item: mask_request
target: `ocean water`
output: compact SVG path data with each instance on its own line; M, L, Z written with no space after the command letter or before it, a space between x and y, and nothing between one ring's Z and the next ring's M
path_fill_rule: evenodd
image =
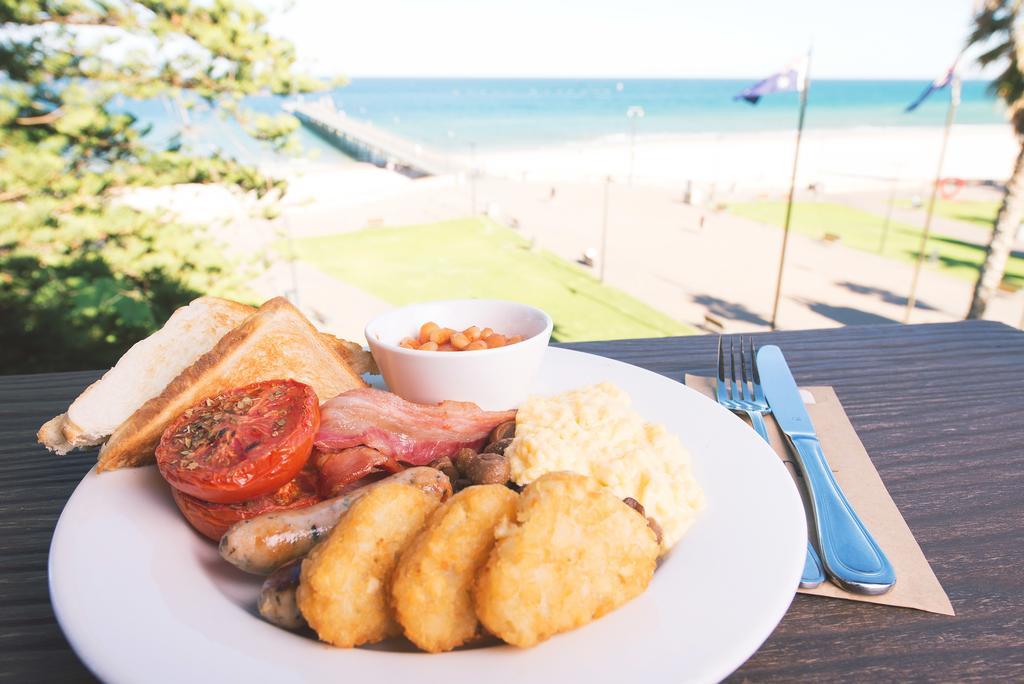
M356 78L348 85L323 94L332 98L338 109L429 146L457 153L539 146L626 136L760 131L792 129L796 123L799 95L793 92L768 95L755 106L731 98L754 80L688 79L448 79ZM812 80L808 93L807 130L889 126L942 126L947 110L949 89L936 93L912 114L902 111L928 84L922 80ZM249 162L275 158L266 147L249 139L237 125L202 109L189 113L190 125L183 128L181 116L164 100L125 103L125 107L153 124L151 139L158 143L184 130L183 140L199 152L219 151ZM987 82L965 81L956 121L961 124L995 124L1005 122L1002 103L987 93ZM326 162L344 163L348 158L305 130L299 138L307 154ZM251 97L245 105L264 113L280 112L284 97ZM628 118L626 112L635 106L643 109L643 117Z

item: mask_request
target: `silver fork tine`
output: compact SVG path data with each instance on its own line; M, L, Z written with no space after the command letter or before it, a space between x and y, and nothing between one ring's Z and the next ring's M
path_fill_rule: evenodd
M739 357L743 394L743 399L748 402L753 402L753 396L748 382L747 369L744 351L744 346L742 336L739 341Z
M715 386L716 394L716 398L719 403L723 405L728 405L728 401L725 378L725 369L723 351L723 338L719 335L718 344L718 375Z
M754 401L763 407L767 407L767 403L764 396L757 366L754 345L752 337L748 337L750 351L752 370L753 387L754 393Z
M732 398L734 402L744 402L744 397L739 382L739 377L736 371L736 354L734 346L734 338L730 336L730 343L729 347L731 372L732 392Z

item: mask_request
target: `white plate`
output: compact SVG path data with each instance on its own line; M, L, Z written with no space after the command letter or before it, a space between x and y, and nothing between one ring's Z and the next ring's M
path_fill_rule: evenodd
M254 607L260 579L237 570L220 559L215 546L192 532L180 515L155 467L86 475L69 500L54 531L49 560L50 591L57 618L75 651L97 676L110 682L259 681L338 681L479 683L539 681L718 681L743 663L770 634L790 605L804 563L806 523L798 493L782 463L746 424L696 391L644 369L592 355L552 348L547 354L535 391L549 394L609 379L630 393L638 413L675 431L693 454L696 478L706 490L707 506L688 533L659 568L648 590L630 603L595 622L524 651L503 645L434 655L380 648L340 650L275 627L258 619Z

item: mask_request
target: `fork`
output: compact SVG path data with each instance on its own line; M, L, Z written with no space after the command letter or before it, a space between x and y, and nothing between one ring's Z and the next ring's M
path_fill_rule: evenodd
M752 338L748 338L750 365L750 376L748 381L746 356L742 337L740 338L738 354L736 350L733 337L729 337L729 361L730 371L727 379L725 356L723 352L723 337L720 335L718 343L718 374L715 385L716 398L719 404L734 412L747 415L757 433L770 445L770 441L764 416L772 412L763 394ZM813 588L819 586L825 579L822 563L815 549L808 540L804 569L800 581L801 588ZM737 359L739 363L740 372L737 376Z

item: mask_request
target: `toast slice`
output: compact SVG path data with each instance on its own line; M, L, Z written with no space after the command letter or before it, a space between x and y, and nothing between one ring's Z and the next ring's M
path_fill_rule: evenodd
M231 388L269 379L289 378L311 385L322 402L348 390L366 386L363 380L346 362L334 344L319 334L312 324L285 298L279 297L267 302L254 314L221 338L214 347L182 372L157 396L146 402L115 430L99 453L98 471L143 465L153 462L155 448L165 427L185 410L203 398Z
M40 443L59 454L65 454L73 449L100 444L137 409L148 400L156 396L180 373L213 347L223 336L255 312L255 308L229 300L213 297L199 297L187 305L176 310L161 329L132 346L110 370L84 390L64 414L55 417L42 426L37 435Z
M379 375L380 371L371 353L358 343L335 337L327 333L319 333L326 343L334 347L339 354L352 369L359 375L366 374Z
M51 451L63 455L74 449L100 445L144 403L159 394L179 374L212 348L224 335L257 311L255 307L216 297L203 296L175 311L161 329L132 346L118 361L116 365L83 391L66 412L55 417L43 425L37 433L37 440ZM359 344L321 333L324 341L334 348L357 374L379 374L372 355Z

